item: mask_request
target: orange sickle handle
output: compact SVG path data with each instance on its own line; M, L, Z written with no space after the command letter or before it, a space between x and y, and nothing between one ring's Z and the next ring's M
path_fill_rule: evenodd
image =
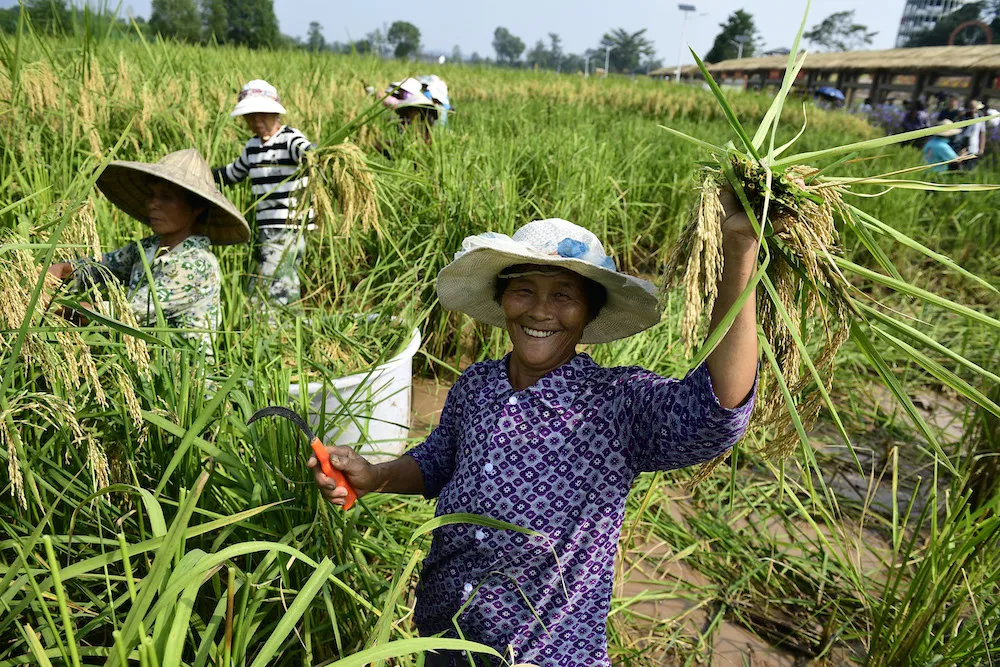
M345 511L350 509L357 499L357 495L355 491L341 471L334 469L331 464L329 454L326 448L318 438L313 438L310 444L320 464L322 470L325 475L335 481L337 487L343 487L347 490L347 494L343 508Z

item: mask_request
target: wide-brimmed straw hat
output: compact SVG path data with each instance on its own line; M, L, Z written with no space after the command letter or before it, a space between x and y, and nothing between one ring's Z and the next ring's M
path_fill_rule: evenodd
M267 113L286 114L286 110L281 104L276 88L264 80L252 80L245 84L239 94L237 103L230 115L236 117L254 113Z
M499 274L511 265L525 264L554 266L575 272L602 285L607 290L607 301L596 318L587 324L580 343L601 343L628 337L655 325L661 319L656 287L647 281L620 273L596 236L585 228L561 219L546 219L531 222L517 230L512 237L490 232L466 238L453 261L440 271L437 281L438 297L443 307L468 314L476 320L502 328L506 328L506 319L501 306L495 299L496 282Z
M132 217L148 225L147 201L150 196L152 184L159 180L172 183L200 197L208 208L207 213L195 224L194 234L207 236L214 245L227 245L247 242L250 237L249 225L236 207L219 191L214 182L211 169L208 164L196 149L190 148L168 154L155 163L116 161L109 164L97 179L97 186L109 201Z
M944 137L952 137L957 135L963 132L963 128L957 128L940 131L934 134L937 136ZM951 125L952 121L948 119L943 119L939 125L944 126Z

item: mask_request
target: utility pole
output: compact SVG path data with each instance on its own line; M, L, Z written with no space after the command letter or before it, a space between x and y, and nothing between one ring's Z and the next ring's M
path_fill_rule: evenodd
M609 45L606 49L606 55L604 73L605 78L608 76L610 59L610 52L611 48Z
M684 41L684 32L688 15L696 10L695 6L691 4L678 4L678 8L682 13L683 17L679 43L678 65L677 63L675 82L679 84L681 80L681 60L683 55Z
M733 38L729 43L737 47L738 51L737 60L742 58L743 49L745 44L750 41L750 37L744 35L740 35Z

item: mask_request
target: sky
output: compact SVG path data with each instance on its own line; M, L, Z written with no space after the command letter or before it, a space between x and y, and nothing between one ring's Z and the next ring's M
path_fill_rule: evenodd
M425 2L405 0L275 0L274 5L282 33L305 38L310 20L321 23L326 41L358 40L377 27L387 26L396 20L406 20L420 28L424 49L449 54L456 44L466 57L477 51L482 57L495 56L491 43L496 26L504 26L524 41L528 49L551 31L561 35L564 53L578 53L596 47L603 33L619 26L631 32L646 28L660 58L667 65L692 62L690 54L681 52L682 15L675 0L429 0ZM698 9L688 16L682 40L703 56L709 49L720 25L730 13L742 8L753 15L766 48L790 47L805 8L805 0L684 0ZM834 12L854 9L856 21L878 31L871 48L893 48L905 0L813 0L807 28ZM149 18L150 0L123 0L122 9ZM0 5L9 6L15 0L0 0Z

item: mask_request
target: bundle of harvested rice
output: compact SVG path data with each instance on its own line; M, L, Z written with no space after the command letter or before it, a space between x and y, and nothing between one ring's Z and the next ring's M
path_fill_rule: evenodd
M375 180L361 149L355 144L347 141L307 152L306 157L309 181L305 196L306 205L313 207L317 218L321 223L334 220L340 207L341 222L339 229L341 234L349 234L359 223L362 231L367 231L373 227L380 236Z
M952 389L998 416L1000 408L966 380L945 368L900 335L982 375L982 369L951 349L922 335L899 314L859 288L870 282L892 297L893 292L1000 330L1000 321L905 281L876 237L891 239L998 294L994 286L848 202L858 184L933 191L984 191L1000 187L980 184L938 184L898 178L899 172L868 178L840 178L824 175L857 153L925 137L946 128L936 127L788 157L780 157L794 142L775 148L775 137L783 103L806 56L797 56L801 30L790 55L784 82L752 140L703 63L693 55L736 135L735 145L717 146L664 126L667 131L710 152L700 177L700 198L693 218L674 248L665 271L668 286L682 285L686 301L682 322L683 341L688 353L703 336L703 315L714 307L723 270L721 189L731 187L760 236L759 267L742 296L693 357L692 367L705 361L755 287L758 293L759 346L763 354L758 397L751 425L762 456L775 461L790 455L798 442L808 445L807 434L825 404L848 447L852 443L830 397L836 353L848 338L853 341L923 435L937 460L951 471L955 469L875 344L884 343ZM856 265L843 257L841 238L852 233L884 273ZM848 155L821 169L805 165L838 155ZM694 481L707 477L724 456L700 469ZM955 124L956 128L984 120L973 119ZM904 172L920 170L935 165L919 165Z

